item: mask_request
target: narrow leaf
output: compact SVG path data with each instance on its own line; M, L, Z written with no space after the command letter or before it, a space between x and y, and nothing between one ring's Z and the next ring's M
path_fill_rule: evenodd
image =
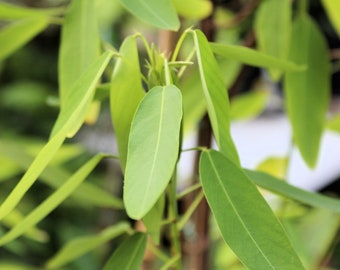
M214 43L210 43L213 52L218 55L226 58L241 62L248 65L259 67L270 68L275 69L279 69L283 71L300 71L305 70L305 66L296 64L292 62L285 60L279 59L259 51L249 48L241 46L235 45L230 45Z
M140 19L154 26L165 29L176 31L180 28L180 22L176 13L176 11L170 0L147 0L149 1L141 0L120 0L121 4L130 12L135 16Z
M197 30L193 32L194 41L197 52L197 58L202 86L209 116L214 134L217 144L222 152L237 164L239 164L239 159L238 154L230 134L230 123L229 100L226 87L225 88L223 77L206 38L202 32Z
M182 115L182 98L179 89L172 85L162 87L160 86L155 87L148 92L143 99L138 108L132 123L129 141L124 184L124 194L123 198L128 215L134 219L140 219L151 209L165 189L172 175L178 157L180 126Z
M287 111L293 130L293 135L294 141L299 149L302 156L308 166L313 167L316 165L321 137L325 123L325 117L327 112L330 93L330 68L327 44L322 34L308 15L300 15L293 24L292 37L292 41L290 55L290 59L300 65L308 66L307 70L300 72L288 72L285 77L285 98Z
M219 152L213 150L202 152L199 166L202 185L209 205L213 213L220 230L223 238L246 267L250 269L304 269L289 240L281 225L264 199L255 186L239 167Z
M264 189L268 190L272 192L297 201L301 203L316 207L323 208L327 209L336 213L340 213L340 200L322 195L321 194L309 192L291 185L282 180L275 177L266 173L257 171L245 170L245 172L250 179L257 185Z
M255 29L257 37L258 45L259 50L262 52L280 59L284 60L288 58L289 49L291 32L291 0L267 0L262 2L256 14ZM270 68L269 73L273 80L278 81L282 73L280 70Z
M66 199L86 178L95 167L101 160L104 156L100 154L93 158L85 164L74 174L56 191L43 202L38 206L11 230L2 237L0 239L0 246L4 245L9 242L12 241L24 233L29 229L38 223L44 218Z
M146 243L147 239L146 234L138 232L124 241L116 250L109 259L106 263L103 269L104 270L120 269L121 270L136 270L140 269L146 247Z
M209 16L212 12L213 7L211 2L206 0L188 0L184 1L178 0L171 0L174 5L178 14L183 17L189 19L194 19L198 20L203 19Z
M114 238L130 230L130 225L125 222L121 222L113 226L107 228L100 233L96 235L90 236L85 236L73 239L69 242L53 257L47 262L46 267L49 268L57 268L69 263L83 255L88 252L92 250Z
M329 18L331 22L340 37L340 1L338 0L323 0L321 1Z
M8 56L30 41L31 39L45 29L48 25L48 19L45 17L39 17L35 18L30 18L21 20L10 24L3 28L0 32L0 61Z
M95 85L111 57L113 53L106 52L91 66L77 82L73 92L75 95L70 97L69 103L70 105L64 113L60 115L56 124L55 129L58 128L58 132L56 132L38 154L27 171L19 182L1 205L0 208L0 220L10 212L19 202L45 168L49 162L53 157L64 141L68 132L85 116L84 109L94 95ZM83 95L79 95L80 92Z
M129 134L132 120L138 106L145 93L142 87L140 66L136 41L134 37L130 36L124 40L119 52L120 56L117 60L113 73L111 81L110 101L111 109L111 114L118 146L120 161L124 172L125 171Z

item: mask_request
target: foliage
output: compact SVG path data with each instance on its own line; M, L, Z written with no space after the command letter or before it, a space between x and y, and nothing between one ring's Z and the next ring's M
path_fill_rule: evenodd
M271 168L268 173L244 169L230 131L231 122L240 119L256 117L264 110L269 99L269 91L256 89L236 96L227 92L226 85L232 85L232 73L237 74L241 64L261 68L267 72L273 82L283 82L285 106L292 129L292 140L308 166L314 167L317 162L321 137L326 127L339 131L339 126L336 115L327 125L326 118L329 103L331 66L325 36L308 13L308 0L298 0L296 6L287 0L262 0L240 26L233 26L230 16L237 22L237 14L230 14L223 5L205 0L179 1L175 0L139 1L124 0L116 1L73 0L58 7L32 8L0 2L0 18L4 26L0 31L0 57L4 71L10 61L35 42L34 37L56 28L61 32L57 63L58 99L49 97L50 111L56 104L60 108L58 116L48 128L50 134L42 134L43 139L32 140L29 130L16 135L7 122L0 125L5 131L0 137L1 225L0 245L9 257L0 257L0 269L34 269L38 267L68 269L117 269L139 269L151 254L154 267L185 269L187 262L182 248L181 237L191 225L190 217L205 199L212 213L211 223L212 267L234 269L319 269L331 252L340 222L339 216L340 200L323 195L301 190L277 178L283 178L290 156L281 159L269 158L258 169ZM100 107L109 108L118 149L118 157L109 152L90 154L76 144L84 124L100 121ZM177 165L185 151L199 151L198 179L179 192ZM209 145L201 145L189 150L182 148L184 139L189 132L197 132L197 123L204 121L206 112L211 126L210 141L212 134L218 150L209 149ZM123 176L123 187L119 185L119 177L110 176L109 183L114 183L119 192L112 194L105 189L101 181L105 177L94 167L117 160ZM148 33L158 31L162 34L171 35L170 29L179 35L173 47L157 48L149 39ZM199 30L199 22L204 19L213 23L217 10L226 12L222 20L228 20L226 29L216 24L212 30L217 34L214 42L203 27ZM335 29L339 31L337 1L321 1ZM123 17L134 25L142 25L146 33L127 34L119 21ZM252 48L240 45L243 32L254 30L258 48ZM54 214L73 219L73 215L82 217L78 223L86 227L72 225L67 232L65 223L53 221ZM98 226L97 221L100 211L107 211L115 219L100 228L100 232L94 233L93 227ZM281 208L276 209L269 204L262 189L280 195ZM112 23L118 24L125 35L121 42L106 33ZM179 207L179 202L188 195L193 197L184 212ZM2 90L0 103L3 107L9 99L8 90ZM316 242L310 247L304 228L312 232ZM27 259L31 247L38 257L37 261ZM221 249L230 259L217 263ZM316 221L321 219L326 230L318 231ZM22 83L23 87L42 86L36 82ZM49 242L55 242L52 250L44 251ZM33 99L30 109L42 99ZM120 11L110 13L113 6ZM22 262L16 263L18 257L24 258ZM146 226L141 233L140 224ZM220 245L222 238L227 244Z

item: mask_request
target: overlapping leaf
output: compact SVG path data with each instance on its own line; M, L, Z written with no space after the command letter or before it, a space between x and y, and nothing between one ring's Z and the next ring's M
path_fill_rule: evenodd
M185 18L190 19L203 19L209 16L212 12L213 7L211 2L206 0L188 0L184 1L178 0L171 0L174 5L179 15Z
M247 268L252 269L278 269L282 270L287 269L304 269L289 240L281 225L264 199L255 186L239 167L219 152L212 150L202 152L199 168L200 176L205 195L224 239L234 252Z
M151 209L165 189L172 175L178 157L179 139L182 114L182 99L181 94L178 88L172 85L162 87L160 86L155 87L148 92L143 99L138 108L132 123L129 140L127 160L124 184L124 194L123 198L128 215L134 219L140 219Z

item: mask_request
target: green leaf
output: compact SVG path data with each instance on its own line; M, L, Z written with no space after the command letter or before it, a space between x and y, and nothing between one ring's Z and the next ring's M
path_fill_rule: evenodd
M129 135L132 120L138 106L145 93L142 85L141 78L140 63L139 63L137 46L135 37L130 36L124 40L119 52L120 56L117 60L113 73L111 81L110 101L111 109L111 113L115 134L117 141L120 159L123 171L125 170Z
M331 22L340 37L340 1L332 0L322 0L322 3L329 18Z
M182 115L182 97L179 89L172 85L162 87L158 86L153 88L145 95L138 108L132 123L129 140L127 160L124 184L124 194L123 198L128 215L134 219L140 219L151 209L165 189L173 173L178 156L180 130Z
M268 68L277 69L284 71L300 71L305 70L305 65L296 65L295 63L277 58L274 57L256 50L241 46L235 45L230 45L214 43L210 43L211 48L214 53L220 56L247 64L252 66Z
M27 43L35 36L45 29L48 25L48 19L45 17L39 17L35 18L30 18L21 20L10 24L3 28L0 32L0 61L7 57Z
M183 17L189 19L201 20L207 17L212 13L213 7L211 2L206 0L188 0L184 1L178 0L172 0L172 2L178 14Z
M103 269L104 270L120 269L121 270L136 270L140 269L145 251L146 247L147 235L143 233L137 232L124 241L115 251L106 263Z
M290 55L290 59L299 65L304 65L309 67L305 71L299 72L288 72L285 77L285 98L287 111L293 130L293 136L295 144L297 145L303 158L310 168L316 165L321 137L325 123L325 117L327 112L330 93L330 68L327 44L322 34L319 30L316 25L308 15L300 15L293 24L292 37L292 41Z
M262 113L265 109L269 98L269 91L259 91L255 90L247 93L235 96L231 101L230 108L230 115L232 120L236 120L253 118L257 116Z
M291 0L267 0L262 2L256 14L255 27L259 50L262 52L277 58L284 60L288 58L289 49L291 32ZM282 73L281 71L270 67L269 72L272 79L276 81L280 79Z
M129 231L131 226L126 222L121 222L107 228L100 233L96 235L90 236L85 236L76 238L67 243L60 251L47 262L46 267L49 268L57 268L62 266L78 258L88 252L107 242L116 237Z
M62 111L67 109L69 105L69 100L73 94L74 89L73 88L75 83L81 76L97 58L99 55L99 47L100 43L96 17L94 10L94 0L90 0L86 1L72 1L66 14L62 27L61 41L59 57L59 84L60 106ZM74 126L74 130L70 132L70 136L73 136L79 128L82 122L80 122Z
M199 169L203 190L205 194L209 205L217 222L223 238L246 267L250 269L304 269L281 225L264 199L255 186L239 167L219 152L212 150L203 152L200 160Z
M0 239L0 246L4 245L9 242L15 239L24 233L33 226L40 222L44 218L66 199L86 178L95 167L102 159L105 155L99 154L93 158L85 164L74 174L59 188L43 202L38 206L20 222Z
M225 87L223 77L206 38L202 32L197 30L193 32L194 41L197 52L197 58L202 86L209 116L214 134L217 144L222 152L237 164L239 164L239 159L238 154L230 134L230 123L229 100L226 87Z
M0 2L0 19L7 20L16 19L29 18L45 17L51 15L58 15L63 14L64 10L64 8L58 8L40 9L42 8L37 9L25 7L24 6L12 5L4 2Z
M180 22L175 9L170 0L147 0L149 1L141 0L120 0L120 3L130 12L135 16L140 19L154 26L165 29L176 31L180 28Z
M321 194L309 192L298 188L291 185L282 180L275 177L266 173L262 172L248 170L244 170L247 175L254 183L262 188L283 196L297 201L301 203L316 207L324 208L336 213L340 213L340 200L322 195Z
M0 208L0 220L10 212L19 202L45 168L49 162L53 157L64 141L68 133L85 115L84 109L94 95L95 85L111 57L113 53L106 52L92 65L76 83L73 91L74 95L70 97L69 106L59 117L55 127L55 133L38 154L29 168L19 182L1 205Z

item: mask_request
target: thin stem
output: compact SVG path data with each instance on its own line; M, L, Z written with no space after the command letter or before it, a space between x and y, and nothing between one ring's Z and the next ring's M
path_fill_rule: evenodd
M194 56L196 52L196 48L192 48L194 49L191 51L189 55L185 60L187 63L187 61L191 61L191 60ZM179 79L180 78L181 78L185 70L186 70L187 66L182 66L179 71L177 75Z
M172 81L170 72L169 67L168 61L167 60L165 56L163 56L164 62L164 67L165 77L166 85L170 85Z
M137 37L140 38L143 43L148 55L149 59L152 59L152 53L149 45L147 41L143 35L139 33L138 33L134 35L137 39Z
M152 253L154 253L160 260L165 261L165 262L169 260L170 258L155 246L154 245L150 240L148 247Z
M161 269L162 270L166 270L174 264L180 260L180 255L177 255L173 257L165 264L163 266Z
M199 146L198 147L190 148L181 150L181 152L196 151L206 151L207 149L207 147L203 147Z
M177 226L178 230L182 230L184 226L190 218L191 216L194 212L200 203L201 201L204 198L204 194L202 190L196 197L188 208L185 213L181 218L177 224Z
M177 196L177 200L181 199L192 192L200 188L201 188L201 184L199 183L195 183L197 184L192 185L179 194Z
M180 49L183 43L185 38L186 38L188 31L189 30L187 30L183 32L178 41L173 54L171 58L171 62L173 62L177 59L179 52Z

